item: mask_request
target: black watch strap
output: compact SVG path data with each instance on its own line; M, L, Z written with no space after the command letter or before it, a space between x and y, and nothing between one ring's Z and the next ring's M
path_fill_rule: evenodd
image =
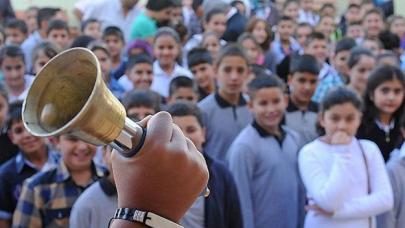
M141 223L147 226L147 227L160 228L183 228L182 226L156 214L151 212L148 212L132 208L118 208L109 223L109 228L111 224L111 222L115 219L119 219L137 223Z

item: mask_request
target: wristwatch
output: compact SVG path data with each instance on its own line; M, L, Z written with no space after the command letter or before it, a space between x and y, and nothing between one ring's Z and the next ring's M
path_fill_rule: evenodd
M152 212L148 212L132 208L118 208L113 216L110 221L108 226L109 228L111 224L114 219L118 219L125 220L132 222L139 223L143 224L149 227L156 228L182 228L184 227Z

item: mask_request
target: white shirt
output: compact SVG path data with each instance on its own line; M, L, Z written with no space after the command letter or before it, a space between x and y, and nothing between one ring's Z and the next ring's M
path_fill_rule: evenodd
M122 4L120 0L98 0L90 4L88 4L83 7L79 5L79 10L82 10L83 14L82 21L92 18L94 18L100 21L102 25L102 30L109 26L116 26L120 28L123 32L125 36L126 41L130 41L129 40L131 29L130 29L135 18L139 13L139 11L135 5L125 16L122 8Z
M156 60L153 64L153 72L154 76L153 81L151 86L151 90L156 92L160 94L162 96L167 98L169 95L169 86L172 79L179 76L184 76L192 78L192 76L191 72L186 69L182 67L176 63L173 71L171 75L167 75L162 69L159 64Z
M25 87L24 91L20 94L16 96L17 95L12 95L10 92L8 98L9 103L12 103L16 101L24 101L24 100L28 94L29 89L32 84L34 80L34 77L30 75L25 75L24 77L25 83Z
M301 23L305 22L311 25L312 26L316 26L318 23L321 17L313 12L309 11L305 11L301 9L299 12L298 22Z
M120 85L124 88L125 92L127 92L133 89L134 88L133 85L132 81L131 81L127 75L125 75L121 76L118 80L118 84Z
M338 228L369 228L368 218L373 217L373 225L375 225L374 216L389 210L393 207L393 195L392 190L381 153L376 144L367 140L359 140L362 146L367 159L368 171L357 139L353 138L350 144L346 145L330 145L318 139L306 145L299 153L299 167L303 182L307 191L308 198L322 208L326 210L334 213L333 217L328 217L309 211L306 216L304 227L308 227L315 228L319 227ZM369 195L367 189L367 175L369 179L371 192Z

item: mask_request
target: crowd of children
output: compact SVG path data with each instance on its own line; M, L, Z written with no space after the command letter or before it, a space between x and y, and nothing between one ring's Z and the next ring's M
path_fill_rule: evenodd
M174 122L204 156L210 176L208 187L212 193L207 197L199 196L178 224L193 228L259 228L270 227L399 228L405 224L405 207L403 196L405 192L405 55L405 17L393 14L389 1L350 0L340 13L335 0L145 0L80 0L75 4L74 14L81 22L80 30L74 32L64 9L31 7L16 15L0 15L0 227L106 227L117 206L117 194L110 157L112 148L108 145L98 148L68 134L47 138L34 137L24 126L22 119L22 104L35 77L53 56L72 47L88 48L98 58L103 81L124 106L130 119L139 121L162 110L171 113Z

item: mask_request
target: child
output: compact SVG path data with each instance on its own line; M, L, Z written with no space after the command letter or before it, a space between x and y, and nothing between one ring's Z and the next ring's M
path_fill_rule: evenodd
M272 52L275 56L275 64L279 64L286 56L288 56L295 51L299 51L299 44L293 39L295 23L291 18L286 16L282 16L279 21L277 27L277 35L275 39L272 44L271 49Z
M336 14L336 9L334 4L330 3L325 3L327 4L322 5L322 7L321 7L319 12L320 16L329 16L335 18Z
M235 183L234 179L228 169L221 163L210 157L203 149L203 145L205 141L205 129L201 112L196 105L183 101L174 103L168 107L168 112L172 115L174 124L178 125L186 137L190 139L199 151L202 152L207 163L210 178L207 186L211 191L209 197L200 196L182 218L180 223L185 227L194 227L196 223L196 218L201 222L199 227L205 227L209 228L213 227L224 228L228 227L237 228L243 227L237 189ZM219 213L223 216L218 216ZM205 212L200 214L203 210Z
M137 91L131 90L133 91L128 92L123 99L123 104L126 110L128 117L135 121L139 121L149 115L152 115L160 111L160 97L155 93L151 91L145 90L147 91Z
M337 38L332 36L337 34L335 34L336 30L336 25L334 17L330 16L322 16L319 21L315 29L317 31L325 35L326 38L328 39Z
M402 140L398 123L401 116L405 109L405 76L399 68L387 65L376 68L370 75L367 83L367 87L364 95L365 109L362 121L362 125L357 135L359 138L368 139L376 143L381 151L385 161L389 160L389 155Z
M169 89L169 94L168 103L169 105L174 103L178 101L184 100L189 101L194 104L197 103L198 99L198 88L196 83L191 78L184 76L180 76L175 78L170 82Z
M313 29L312 26L307 23L302 23L298 24L295 30L294 36L300 46L300 51L303 50L309 36L313 33Z
M387 163L387 169L393 190L394 196L394 209L383 214L378 217L378 223L379 227L384 228L399 228L404 224L405 220L405 213L403 201L405 181L403 176L405 172L404 160L405 152L405 117L404 113L399 124L401 131L403 139L401 145L394 150L391 154L389 161Z
M405 47L405 17L404 17L400 15L391 15L387 20L388 26L389 31L395 34L400 38L401 42L401 48L404 49Z
M58 54L59 50L53 43L47 42L42 42L35 47L33 51L33 55L32 59L33 65L33 70L32 74L35 75L39 72L48 61Z
M368 49L372 52L374 56L378 56L381 52L383 48L383 45L380 40L376 38L377 39L369 39L367 38L362 42L361 47Z
M106 28L105 28L103 32L102 37L103 42L107 44L108 50L110 54L112 67L112 77L118 80L125 72L125 63L123 59L121 58L121 54L125 46L125 42L124 35L120 28L115 26L110 26Z
M12 19L7 21L5 25L6 41L7 44L17 45L17 46L21 45L28 36L28 30L27 26L23 20L17 19Z
M19 100L21 101L24 100L27 95L29 89L34 79L31 75L25 75L25 63L24 54L20 47L16 46L8 45L1 48L0 53L0 68L3 74L4 78L5 85L9 93L9 103Z
M214 67L219 88L217 92L208 96L198 104L205 116L207 131L207 140L204 146L205 151L214 158L224 161L227 151L231 143L243 128L250 123L252 118L246 105L246 101L242 94L242 90L249 76L249 67L247 58L239 46L233 45L222 47Z
M238 38L238 42L246 51L247 55L249 59L249 64L263 65L264 63L264 56L259 44L254 37L254 36L248 33L244 33Z
M337 42L334 53L334 55L332 58L332 64L334 68L337 72L342 80L346 85L349 81L349 71L348 64L347 64L351 51L351 49L355 47L356 43L353 39L349 38L343 38Z
M348 24L347 27L346 37L350 38L355 39L357 45L361 45L364 41L365 33L364 28L363 28L361 23L359 22L355 22Z
M319 75L319 83L312 99L315 102L319 103L325 95L330 89L344 84L342 80L337 73L335 69L328 64L326 60L329 55L329 47L327 39L324 34L317 32L313 32L310 36L307 41L304 51L307 54L313 55L316 58L321 69Z
M222 45L221 46L221 41L218 37L218 35L214 32L205 32L202 39L201 44L200 46L208 50L210 53L213 60L214 61L215 61L219 51ZM186 64L187 62L187 58L185 62ZM188 56L188 54L192 49L187 53Z
M47 30L47 37L48 41L52 43L58 47L59 49L64 50L68 48L70 44L69 34L69 30L68 26L66 22L61 20L56 19L49 22L49 26Z
M384 29L385 25L384 26L383 14L380 9L374 8L368 11L367 11L364 17L363 22L363 26L366 33L366 38L373 39L374 39L378 38L378 34Z
M201 48L194 48L189 52L187 57L188 67L191 71L196 82L198 86L199 96L199 100L202 100L210 94L214 93L216 88L215 81L215 74L213 65L213 61L208 50Z
M372 70L374 69L376 62L374 55L372 54L370 50L362 48L354 48L351 52L347 63L349 70L349 75L350 75L348 87L354 91L361 97L363 97L365 93L367 82L369 80L369 76Z
M83 191L86 188L103 176L105 175L105 170L98 166L93 162L93 158L96 152L96 146L87 143L71 135L65 134L54 138L56 147L60 152L62 156L56 167L44 172L39 173L25 182L22 188L21 192L13 218L13 227L69 227L69 220L71 209L74 203Z
M265 53L269 51L272 37L271 27L268 25L266 20L260 18L254 17L252 17L248 22L245 31L253 35L259 44L264 54Z
M18 147L12 143L7 132L7 127L6 120L9 108L8 98L8 94L6 89L4 85L0 82L0 146L1 150L0 157L0 166L7 161L16 155L18 151Z
M291 61L290 68L290 73L288 83L290 92L289 101L285 118L285 125L301 134L303 141L307 143L315 139L318 135L316 131L316 124L318 116L318 104L310 100L311 99L315 91L318 81L319 67L316 60L312 55L305 55L298 56L294 56Z
M287 16L291 18L295 21L297 21L299 17L299 12L300 6L298 0L286 0L283 5L282 15Z
M285 87L282 81L276 77L259 77L252 80L248 86L250 98L248 106L254 116L254 122L242 130L230 147L227 159L230 169L235 179L239 192L243 217L244 227L248 228L259 227L266 227L270 224L275 227L301 227L304 213L304 197L297 166L297 156L302 142L298 134L281 124L288 104L288 99L284 92Z
M384 51L384 52L379 54L376 58L376 67L384 65L389 65L393 66L400 67L401 64L400 59L396 53L392 51Z
M150 89L158 93L163 97L167 98L169 94L169 85L171 80L176 77L181 75L185 76L192 77L191 73L187 70L179 65L176 61L179 57L181 53L180 39L177 33L172 29L168 27L164 27L159 29L155 37L153 48L153 52L156 60L153 65L154 78Z
M348 26L354 23L358 23L362 20L360 12L360 5L354 4L349 4L346 10L342 16L341 20L339 24L339 27L343 33L343 34L348 35Z
M81 29L83 35L91 36L92 37L96 40L102 39L101 38L101 22L96 19L89 19L82 22Z
M149 90L152 84L153 78L153 62L152 58L148 55L144 54L139 54L141 55L131 56L128 60L126 67L126 74L119 79L119 84L124 87L127 92L133 89L138 90Z
M118 202L117 192L113 175L113 172L111 160L111 154L112 148L108 145L103 147L103 163L106 165L109 175L102 178L85 190L75 202L72 209L69 221L70 227L81 228L96 228L103 227L108 224L112 214L114 214L116 209L118 206Z
M309 23L312 26L316 26L319 20L319 15L315 13L314 8L314 0L300 0L300 6L298 22L300 23L303 22Z
M88 49L92 51L95 55L99 61L102 75L102 77L107 86L111 91L118 99L122 99L123 94L125 91L114 77L112 77L111 62L111 57L106 44L101 42L96 41L94 42L89 44L89 45Z
M306 188L309 201L304 227L354 227L363 228L374 227L374 217L379 214L391 209L393 204L392 191L381 154L378 148L373 142L366 140L358 140L355 136L361 121L361 100L354 92L342 86L329 92L324 98L320 107L320 124L324 129L324 135L303 147L299 154L299 168L303 182Z
M39 8L35 6L31 6L25 10L25 17L24 19L27 26L28 32L28 34L32 34L33 33L37 30L38 26L37 18L38 14Z
M25 180L40 171L44 171L49 169L57 164L59 157L56 153L50 150L47 146L44 138L37 137L30 134L24 126L22 119L22 103L14 103L10 105L7 124L8 134L13 144L17 145L19 150L17 155L2 165L0 171L0 225L5 223L11 225L13 213L16 208L18 198L21 192L21 188ZM10 151L3 151L2 147L2 152L7 153Z

